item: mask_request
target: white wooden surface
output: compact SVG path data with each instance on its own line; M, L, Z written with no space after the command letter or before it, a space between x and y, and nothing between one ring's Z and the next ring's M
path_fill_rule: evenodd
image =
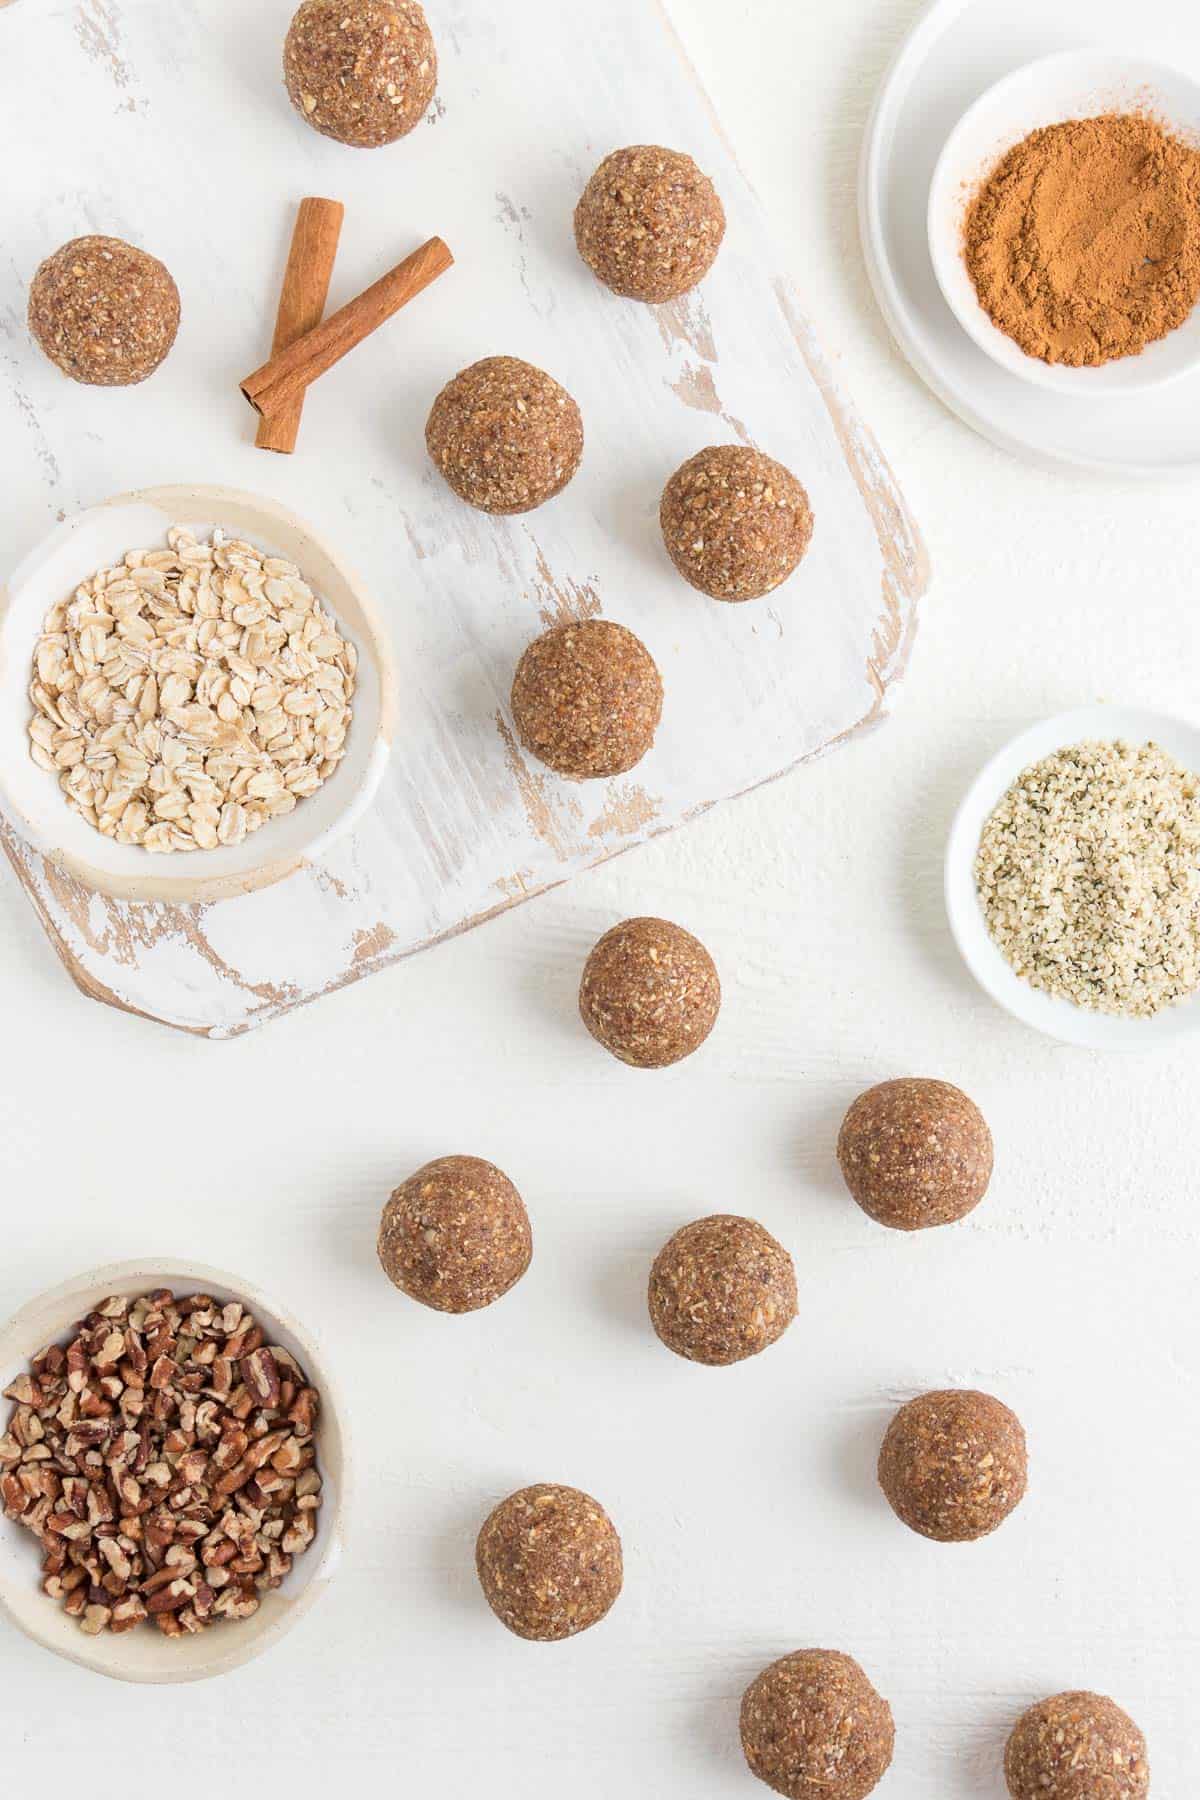
M61 104L94 143L86 205L54 184L62 148L15 164L13 258L29 266L88 217L155 247L175 270L185 299L181 340L160 380L120 394L72 390L18 330L0 405L0 444L11 445L18 507L0 554L12 554L38 514L122 487L141 484L125 457L282 496L363 576L391 624L401 692L394 751L379 798L350 838L284 885L205 909L108 902L4 838L65 956L91 991L184 1028L228 1036L373 972L788 770L886 715L888 691L906 663L925 575L924 550L868 428L831 385L823 350L656 0L612 0L581 27L558 0L524 0L498 36L492 8L471 0L441 0L439 101L400 154L355 157L309 132L285 104L276 64L289 6L222 2L173 12L169 38L156 0L123 0L121 13L60 5L10 16L18 52L58 65ZM252 416L223 372L229 357L243 374L260 360L296 196L312 189L344 196L348 209L331 301L338 303L436 229L459 259L435 289L310 396L298 454L277 459L252 449ZM653 750L630 775L608 782L562 783L521 752L508 715L508 691L520 651L545 625L604 612L642 634L664 673L665 717ZM555 504L518 519L492 519L456 502L424 453L423 423L434 394L456 369L501 347L547 365L581 400L587 443L581 475ZM802 572L761 607L712 605L679 580L662 548L656 513L664 480L698 447L751 439L803 473L817 523ZM660 309L619 303L592 278L573 248L571 211L593 166L612 145L649 138L687 146L713 177L728 209L727 241L710 279L692 295ZM205 205L187 204L192 166L225 102L228 57L242 55L247 99L205 166ZM42 134L42 97L12 61L1 92L13 134ZM26 408L58 473L52 481L26 444ZM78 454L80 429L96 434L104 475ZM132 104L112 114L114 58Z
M277 1287L341 1348L361 1457L360 1537L330 1598L271 1658L208 1692L118 1693L0 1634L5 1777L16 1791L112 1798L208 1758L209 1779L317 1800L333 1787L469 1796L752 1800L736 1747L737 1694L762 1661L804 1642L839 1644L861 1655L895 1705L901 1735L886 1800L1003 1800L997 1755L1010 1718L1035 1695L1080 1683L1114 1692L1150 1734L1157 1800L1185 1800L1199 1790L1200 1581L1195 1546L1198 1206L1195 1051L1109 1061L1042 1042L995 1012L958 968L941 916L938 858L952 807L974 766L1019 723L1095 695L1189 709L1200 664L1200 495L1033 474L977 440L925 395L891 351L860 274L851 198L858 133L877 75L914 11L910 0L855 0L838 8L675 0L678 23L803 280L806 299L871 413L931 538L939 578L898 715L886 731L469 935L252 1036L215 1048L85 1003L64 981L14 880L0 882L4 1004L0 1128L7 1220L0 1307L101 1256L139 1255L151 1244L223 1261ZM870 1079L915 1070L959 1079L989 1112L1000 1149L993 1195L961 1230L904 1240L876 1231L838 1192L831 1147L843 1105ZM459 1146L509 1167L534 1211L536 1262L524 1286L490 1315L443 1321L381 1289L371 1246L383 1191L422 1158ZM993 1387L1025 1415L1036 1461L1030 1501L997 1538L960 1551L924 1545L898 1527L874 1495L870 1462L891 1403L915 1389L958 1379ZM519 1481L547 1476L588 1485L613 1509L627 1540L628 1590L607 1625L564 1647L524 1647L493 1624L473 1586L471 1537L489 1502ZM796 1252L802 1316L773 1353L726 1374L687 1368L648 1339L639 1297L648 1259L673 1225L721 1205L753 1211ZM719 1031L692 1065L645 1080L605 1059L575 1024L572 993L589 941L618 916L649 907L682 920L712 944L728 996Z

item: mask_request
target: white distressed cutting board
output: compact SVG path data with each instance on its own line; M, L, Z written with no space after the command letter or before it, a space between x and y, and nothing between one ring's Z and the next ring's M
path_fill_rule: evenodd
M741 175L656 0L607 0L603 9L532 0L501 9L478 0L434 0L428 9L441 51L440 92L425 126L390 150L355 152L317 137L291 113L278 72L291 0L83 0L79 5L18 0L0 21L0 118L24 154L9 160L0 334L0 443L8 493L0 550L9 565L60 516L117 490L173 481L215 480L274 494L331 535L392 614L403 679L398 744L379 805L330 860L262 893L199 909L110 901L62 875L0 822L4 846L70 973L94 997L215 1038L240 1032L481 921L818 754L885 716L889 687L903 672L927 571L920 539L873 438L836 386ZM295 203L306 192L343 198L348 210L329 306L338 305L429 234L441 232L457 255L457 268L311 393L297 456L283 459L252 450L253 420L235 385L265 355ZM507 690L519 651L544 624L601 611L638 631L660 663L667 697L657 746L631 776L593 785L564 784L521 754L507 720ZM560 500L526 518L494 520L457 504L424 459L423 422L434 392L463 364L498 351L525 356L564 380L582 406L588 440L582 472ZM807 485L817 518L813 546L797 578L765 601L738 607L708 602L676 577L657 537L657 498L670 471L705 442L752 441L790 465ZM608 149L645 140L687 149L714 178L728 212L728 237L713 274L688 300L655 310L615 299L596 284L574 254L571 211L589 172ZM64 381L30 344L23 322L27 283L40 258L65 238L105 230L144 244L170 265L183 294L183 331L169 362L147 385L127 391L86 390ZM87 157L64 153L56 115L67 109ZM54 67L54 106L30 72Z

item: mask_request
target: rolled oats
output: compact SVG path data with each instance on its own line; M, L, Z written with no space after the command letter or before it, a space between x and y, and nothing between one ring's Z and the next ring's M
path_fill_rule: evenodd
M167 548L129 551L121 564L99 571L48 612L32 658L30 752L37 766L55 774L69 805L105 836L161 854L233 845L320 788L344 756L356 682L357 655L293 563L269 557L217 528L206 543L178 525L167 532Z

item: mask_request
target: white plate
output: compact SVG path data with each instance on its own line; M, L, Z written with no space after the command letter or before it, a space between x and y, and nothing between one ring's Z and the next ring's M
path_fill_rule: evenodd
M964 114L949 135L935 168L929 192L927 227L931 256L937 281L958 322L993 361L1025 381L1075 400L1112 394L1127 395L1191 373L1200 363L1200 307L1181 325L1137 354L1091 368L1048 363L1028 354L996 326L981 305L962 252L966 211L982 180L1012 147L1039 128L1115 110L1132 111L1150 105L1156 116L1191 138L1200 133L1200 84L1170 67L1102 50L1059 53L1028 64L989 87Z
M222 487L200 485L150 489L114 498L65 520L25 559L0 591L0 800L22 834L77 878L102 892L133 899L186 903L224 899L270 885L319 857L357 822L375 795L387 761L393 731L395 680L389 635L360 583L313 531L277 502ZM31 711L28 694L32 653L48 609L90 575L132 549L162 545L172 523L184 524L206 537L215 524L240 533L260 549L296 562L359 652L358 678L345 758L323 786L284 817L272 820L235 846L162 855L103 836L67 805L55 776L36 767L28 751L27 726Z
M1040 390L992 360L961 328L941 292L933 269L927 234L928 198L935 165L954 124L986 89L1021 66L1058 51L1092 48L1168 64L1187 76L1200 77L1200 31L1179 0L1139 0L1134 43L1128 6L1111 0L1004 0L934 0L901 47L880 90L865 133L859 180L860 227L867 267L881 309L903 353L934 392L964 421L1009 452L1047 464L1067 464L1122 476L1200 473L1200 370L1144 393L1086 399Z
M1025 1024L1069 1044L1101 1050L1141 1050L1162 1046L1200 1028L1200 996L1195 996L1146 1019L1132 1019L1086 1010L1035 989L1016 975L989 935L974 881L974 861L985 822L1014 779L1028 766L1055 751L1089 739L1123 739L1138 745L1153 740L1189 769L1200 770L1200 726L1146 709L1092 704L1045 720L1015 737L990 760L969 789L956 814L948 842L944 872L946 909L952 933L970 972L993 999Z

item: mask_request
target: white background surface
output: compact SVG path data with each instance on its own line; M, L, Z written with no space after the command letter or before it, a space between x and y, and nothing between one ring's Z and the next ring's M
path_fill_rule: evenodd
M1197 1788L1196 1299L1195 1051L1107 1060L1040 1041L991 1007L958 966L940 911L940 853L952 806L976 765L1017 726L1055 709L1104 696L1189 711L1196 701L1200 508L1195 486L1115 486L1027 471L973 437L927 396L891 350L859 266L853 207L854 157L872 89L914 10L909 0L796 8L789 0L675 0L676 19L852 390L891 454L930 542L937 579L897 718L875 737L474 933L241 1041L200 1044L87 1004L66 982L13 880L0 881L4 1037L0 1119L6 1224L0 1309L92 1261L166 1250L222 1262L276 1289L338 1349L358 1442L359 1518L351 1558L328 1600L270 1657L209 1689L117 1690L0 1633L0 1712L12 1789L121 1796L149 1781L232 1784L306 1796L375 1783L447 1795L750 1796L735 1732L740 1689L765 1661L805 1643L857 1654L895 1707L899 1735L888 1800L1000 1800L1000 1746L1016 1712L1044 1692L1085 1685L1113 1693L1147 1729L1158 1797L1181 1800ZM839 1190L832 1149L843 1107L868 1082L906 1072L960 1081L984 1107L997 1137L997 1174L985 1205L960 1228L908 1239L876 1229ZM498 1308L460 1321L429 1314L388 1290L373 1261L377 1211L390 1186L426 1158L456 1148L488 1155L513 1174L534 1216L535 1266ZM1023 1414L1034 1458L1030 1499L1001 1533L974 1547L929 1546L903 1530L874 1492L873 1457L892 1405L916 1390L961 1381L989 1387ZM524 1646L494 1623L474 1585L472 1538L495 1499L534 1478L581 1484L609 1506L626 1540L627 1590L606 1625L561 1647ZM661 1351L645 1323L642 1293L649 1258L679 1222L717 1208L752 1212L794 1251L801 1316L777 1349L729 1372L693 1368ZM710 943L726 981L722 1023L700 1058L659 1076L630 1073L593 1047L573 1016L579 966L594 936L624 914L649 910L679 919ZM78 183L88 150L57 117L49 136L65 188ZM0 313L19 321L29 271L0 254ZM30 354L15 328L0 354Z

